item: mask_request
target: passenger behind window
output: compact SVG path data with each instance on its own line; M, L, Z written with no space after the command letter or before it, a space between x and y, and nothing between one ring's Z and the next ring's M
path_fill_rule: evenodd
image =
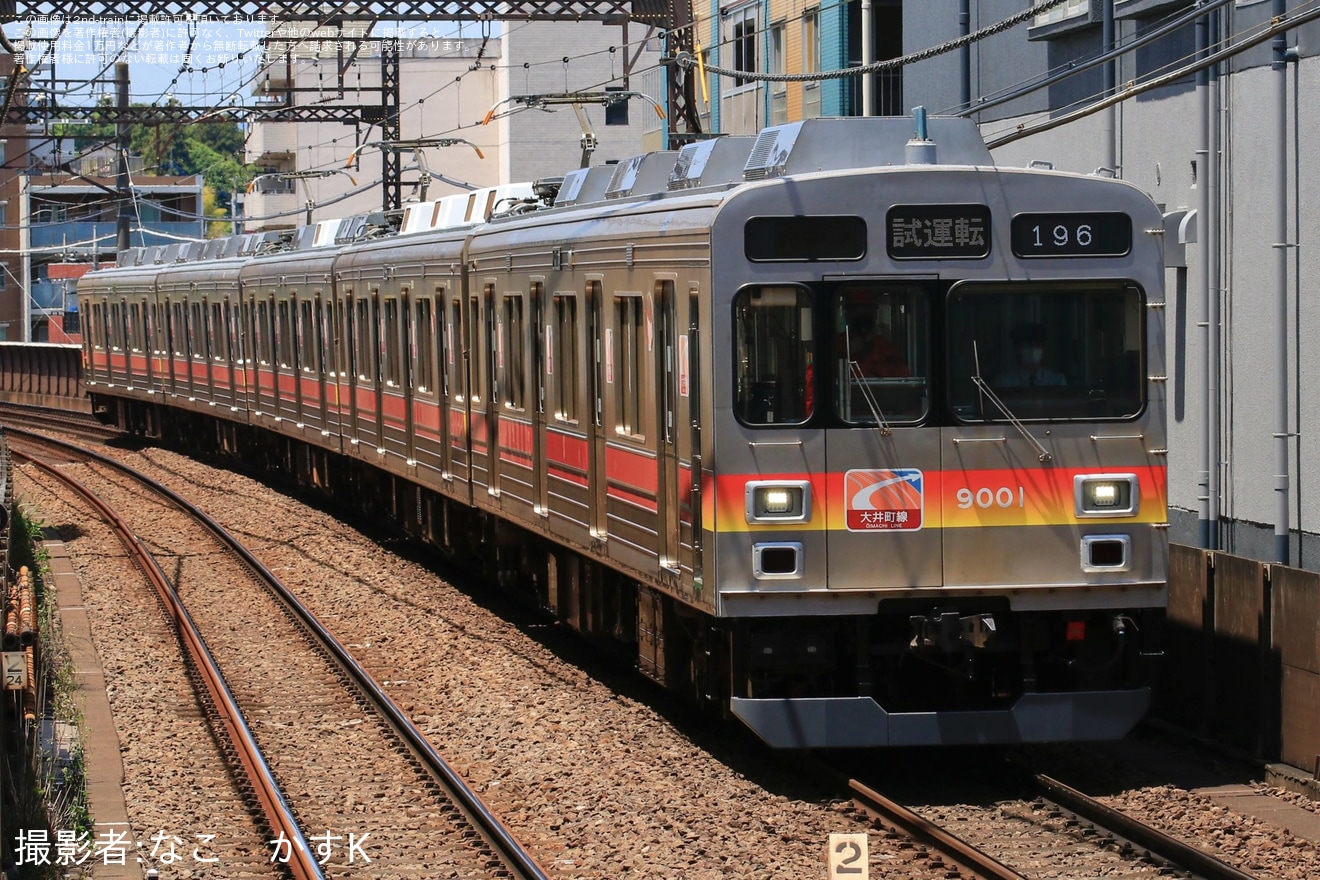
M1035 386L1062 386L1068 384L1065 375L1046 366L1046 334L1043 325L1038 323L1019 324L1010 335L1016 362L999 374L994 381L995 388L1005 388Z
M910 373L905 359L901 351L889 338L889 326L875 322L873 307L850 305L846 313L846 328L838 343L838 351L855 365L863 378L879 378L908 377Z

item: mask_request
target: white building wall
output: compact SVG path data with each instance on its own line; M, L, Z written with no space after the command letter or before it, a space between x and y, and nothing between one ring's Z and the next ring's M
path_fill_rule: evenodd
M502 42L498 39L449 39L403 40L400 69L400 131L403 139L437 137L466 139L480 149L484 159L471 146L427 147L424 159L433 176L426 195L429 201L466 190L439 177L481 188L500 182L499 144L493 128L479 124L498 96L499 76L494 68L502 64ZM336 172L327 177L293 181L297 206L292 214L262 220L270 214L289 211L290 197L251 192L244 203L248 229L286 227L305 223L303 207L308 196L314 202L313 221L380 210L383 204L381 149L365 149L349 168L349 156L363 143L382 140L380 126L351 126L336 122L312 123L255 123L248 141L247 162L288 171L326 170ZM316 92L295 93L296 105L378 105L381 69L378 48L369 44L346 74L342 93L336 73L336 47L326 42L314 58L310 41L296 52L292 79L299 87L322 87ZM404 182L402 201L419 200L420 191L407 183L418 181L417 163L411 151L400 154ZM277 86L286 77L284 64L271 66L272 98L282 95ZM293 159L283 162L278 158L287 151Z
M598 23L530 22L507 24L503 35L509 63L502 71L501 88L505 96L576 92L601 92L609 85L639 92L653 80L643 73L655 69L659 55L657 40L646 45L634 65L634 76L624 85L625 64L633 57L648 29L634 22L624 27ZM499 151L504 163L501 173L506 180L513 181L559 176L580 166L582 127L571 105L557 105L546 110L522 109L502 118ZM604 107L590 104L582 106L599 144L590 162L592 166L626 159L643 152L644 135L658 118L651 103L635 97L630 102L627 125L606 125Z
M1308 146L1320 120L1312 97L1320 86L1320 58L1305 57L1287 70L1288 135L1284 144L1277 143L1272 118L1277 75L1265 66L1239 71L1223 79L1220 198L1222 273L1220 419L1221 546L1231 552L1272 559L1276 510L1274 435L1276 431L1276 288L1272 280L1276 252L1274 158L1282 150L1287 158L1288 249L1287 289L1289 452L1289 526L1305 533L1302 562L1311 568L1320 563L1320 431L1320 402L1309 392L1320 380L1320 299L1320 155ZM1169 383L1169 492L1174 540L1195 544L1200 490L1204 342L1200 256L1201 241L1186 246L1186 270L1171 269L1166 273ZM1179 89L1118 105L1120 176L1143 189L1167 211L1195 207L1204 172L1194 176L1198 126L1196 95L1192 89ZM1035 159L1048 160L1061 170L1091 173L1102 163L1100 116L1096 115L994 150L998 165L1024 165ZM988 140L1041 116L987 122L982 129ZM1300 166L1293 138L1299 124L1301 132Z

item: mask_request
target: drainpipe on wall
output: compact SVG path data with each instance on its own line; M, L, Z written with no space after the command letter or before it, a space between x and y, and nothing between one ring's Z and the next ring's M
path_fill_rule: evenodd
M1275 428L1274 435L1276 476L1275 560L1286 565L1290 561L1289 544L1289 490L1288 343L1287 261L1287 175L1286 154L1287 132L1287 47L1286 32L1281 32L1272 39L1272 62L1274 99L1271 103L1274 117L1273 156L1275 210L1273 244L1274 254L1272 280L1275 292ZM1286 20L1285 0L1273 0L1272 15L1277 20Z
M1222 472L1222 442L1220 429L1222 408L1220 396L1222 369L1221 342L1221 297L1222 289L1221 246L1223 227L1223 217L1220 201L1220 185L1222 144L1221 87L1220 64L1209 67L1209 146L1206 170L1206 196L1208 208L1205 239L1208 262L1206 281L1209 295L1209 306L1207 311L1208 331L1209 382L1206 388L1209 405L1209 415L1205 428L1209 441L1208 505L1209 509L1209 549L1219 549ZM1210 41L1216 45L1222 40L1221 13L1216 10L1208 16L1208 33Z
M1211 345L1214 321L1211 306L1211 261L1209 252L1210 212L1209 188L1210 180L1210 94L1208 69L1196 73L1197 137L1196 160L1197 183L1196 206L1197 252L1202 320L1197 324L1202 338L1202 412L1197 479L1198 517L1198 547L1216 549L1213 531L1211 477L1214 465L1211 451L1213 434L1210 427L1214 409L1212 389L1214 384ZM1196 18L1194 29L1196 57L1201 59L1208 54L1209 24L1207 16ZM1198 6L1204 5L1205 0L1198 0Z
M959 50L960 64L960 109L965 110L971 107L971 48L970 43L965 45ZM970 35L970 0L960 0L959 19L959 34L960 38Z
M1103 167L1114 170L1115 176L1119 176L1116 141L1117 104L1104 108L1102 117ZM1102 23L1102 54L1107 54L1113 51L1115 41L1114 0L1103 0ZM1103 97L1107 98L1113 94L1116 86L1116 73L1117 59L1111 59L1103 65Z
M875 53L873 35L873 0L862 0L860 21L861 35L861 62L864 67L875 61ZM867 72L862 77L862 100L861 116L873 116L873 102L874 74Z

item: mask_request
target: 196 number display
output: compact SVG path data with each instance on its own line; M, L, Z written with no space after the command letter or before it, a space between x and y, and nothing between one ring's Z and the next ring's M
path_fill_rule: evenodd
M1123 256L1131 250L1132 230L1131 218L1126 214L1117 212L1085 212L1081 213L1041 213L1021 214L1014 217L1011 223L1011 244L1014 255L1023 258L1038 258L1064 256Z

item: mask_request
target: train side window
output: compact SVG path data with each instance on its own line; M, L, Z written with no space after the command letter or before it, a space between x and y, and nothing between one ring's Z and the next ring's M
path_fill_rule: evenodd
M546 347L548 358L545 368L546 374L552 378L554 414L557 420L565 422L576 422L578 417L579 330L578 323L578 297L571 293L556 293L553 299L554 320L551 331L553 335Z
M228 335L221 303L215 301L211 306L211 329L212 339L211 348L212 358L217 361L224 361L227 357L227 345Z
M503 404L507 409L524 411L526 407L526 376L524 322L523 316L524 302L523 293L504 295L500 331L499 349L497 356L500 368L503 393Z
M309 361L316 376L323 377L326 371L326 365L329 360L326 343L327 335L325 331L325 310L318 291L318 295L314 303L311 316L311 324L307 331L312 337L312 355Z
M290 300L286 299L277 302L277 318L278 324L276 333L277 341L278 363L280 367L287 369L293 367L294 357L294 344L292 321L291 304Z
M172 310L173 323L172 336L173 348L175 357L187 357L187 331L185 319L184 303L174 302Z
M257 303L257 326L258 362L262 365L267 366L271 364L273 355L272 332L272 326L269 301L264 300Z
M341 374L350 377L356 376L356 327L353 318L353 306L351 298L351 289L345 292L347 299L338 303L339 319L342 327L341 354L343 360Z
M811 417L814 406L814 306L811 292L804 287L793 285L747 287L739 291L734 300L734 412L741 421L750 425L801 424Z
M317 337L312 319L312 301L308 299L302 299L298 304L298 367L303 372L307 373L314 372L317 367Z
M644 338L644 321L642 297L637 294L615 294L616 337L613 351L615 366L612 372L607 363L607 381L613 380L615 387L616 417L616 434L640 438L645 432L641 422Z
M334 374L334 305L317 300L317 322L318 356L319 360L317 366L322 376Z
M371 318L371 302L365 298L356 300L355 309L354 331L356 338L355 368L357 377L360 381L373 381L370 372L370 367L372 360L374 328Z
M432 301L426 297L415 301L414 310L415 316L411 329L413 335L412 346L414 361L412 373L416 390L424 394L432 393L434 389L434 343L435 329L432 318Z
M232 304L227 303L221 306L223 340L222 338L223 352L221 359L228 363L234 361L234 326L235 310Z
M384 346L383 380L391 387L397 387L400 383L402 375L401 365L399 300L394 297L387 297L384 301Z
M461 301L456 298L451 302L450 319L446 324L445 347L447 369L445 375L445 386L446 394L451 395L454 401L461 402L465 399L465 379L464 366L466 362L461 350L463 329Z
M484 359L484 323L481 319L481 297L470 297L468 301L467 329L470 348L470 354L468 360L472 370L469 383L472 403L480 403L484 398L488 368ZM490 292L491 285L487 285L487 296Z
M139 340L141 324L141 305L133 302L130 306L130 326L131 350L135 352L141 351Z
M188 311L188 320L189 354L195 358L204 358L205 339L206 337L205 316L200 303L194 302L189 304Z

